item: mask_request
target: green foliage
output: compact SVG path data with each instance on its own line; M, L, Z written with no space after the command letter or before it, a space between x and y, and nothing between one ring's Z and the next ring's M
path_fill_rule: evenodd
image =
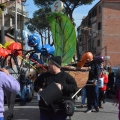
M72 14L75 8L76 8L82 5L90 4L95 0L61 0L64 4L65 9L66 13L70 18L72 20L73 19ZM33 0L36 6L37 5L39 7L46 8L50 8L50 6L56 1L54 0Z
M76 49L76 34L75 29L72 22L71 21L66 15L59 13L51 13L52 14L47 17L47 18L50 24L51 29L53 38L54 39L55 53L54 55L56 56L59 55L62 57L62 61L63 65L65 65L71 62L74 55L75 55Z
M38 32L44 29L49 26L49 24L46 19L46 15L48 15L46 13L50 10L48 9L39 9L39 10L34 12L33 17L34 18L31 18L27 23L26 21L26 25L28 25L28 29L32 32L37 31Z

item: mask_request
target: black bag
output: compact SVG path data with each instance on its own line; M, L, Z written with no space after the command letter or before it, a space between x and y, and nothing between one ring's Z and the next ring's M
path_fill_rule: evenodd
M74 102L71 100L66 100L62 103L64 103L66 114L68 116L72 116L74 113Z

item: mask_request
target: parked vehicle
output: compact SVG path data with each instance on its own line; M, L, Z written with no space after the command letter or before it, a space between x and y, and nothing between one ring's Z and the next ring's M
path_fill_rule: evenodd
M116 80L116 74L119 67L112 67L112 69L114 73L114 83Z

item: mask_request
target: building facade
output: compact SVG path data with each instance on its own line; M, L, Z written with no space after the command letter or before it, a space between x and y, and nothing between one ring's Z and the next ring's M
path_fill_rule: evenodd
M0 3L0 4L4 3L6 7L5 6L4 14L5 12L4 17L4 33L6 34L8 32L12 35L14 36L15 34L15 0L1 0ZM26 11L25 10L24 4L23 6L18 0L17 0L16 4L17 10L17 27L18 35L17 39L21 39L22 33L23 28L24 30L24 23L25 21L28 17L28 15ZM1 37L2 32L1 34L2 28L1 30L2 26L2 19L3 19L2 15L2 11L1 10L0 17L0 37ZM9 39L5 39L5 42L9 41ZM0 43L1 43L1 39L0 38Z
M87 51L91 51L94 55L101 55L105 57L105 65L108 66L120 66L120 21L120 0L100 0L88 13L88 14L83 20L81 24L78 28L78 43L80 42L79 48L82 49L78 52L83 53ZM87 24L84 24L85 23ZM80 32L81 31L83 32ZM84 43L85 42L87 43Z

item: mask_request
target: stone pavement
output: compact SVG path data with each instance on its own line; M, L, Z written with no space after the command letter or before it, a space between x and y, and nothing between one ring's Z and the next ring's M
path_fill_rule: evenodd
M92 111L94 112L88 113L83 112L86 111L87 108L80 108L80 101L77 101L76 104L76 108L77 108L73 117L72 116L72 120L118 120L118 106L113 105L113 99L106 99L106 103L104 104L103 105L104 108L102 110L101 108L99 112L95 112L95 110Z
M76 106L75 104L76 108L75 113L72 117L72 120L118 120L118 106L113 105L113 99L107 99L105 104L103 105L104 109L100 109L100 112L96 113L95 111L90 113L85 113L84 111L88 108L80 108L80 100L76 100ZM19 104L20 103L16 102L14 115L14 119L11 120L39 120L39 114L38 101L36 100L36 96L35 96L32 101L25 106L19 106ZM6 117L8 113L6 103L5 105L5 110L6 110L4 114L5 116L5 120L6 120Z

